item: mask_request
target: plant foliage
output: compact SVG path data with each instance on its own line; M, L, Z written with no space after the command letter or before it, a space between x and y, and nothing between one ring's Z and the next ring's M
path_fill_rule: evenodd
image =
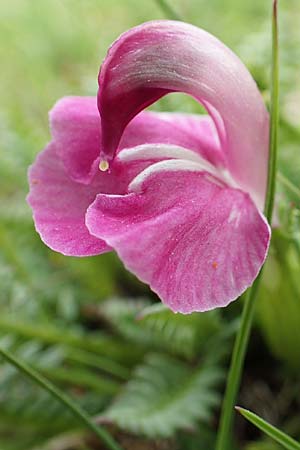
M122 393L104 414L102 417L119 425L120 427L138 434L144 434L151 437L156 436L169 437L178 429L194 429L198 420L207 422L211 417L213 409L219 404L220 398L217 388L224 374L220 368L217 360L204 361L194 368L189 367L184 363L165 355L155 354L149 354L143 363L137 367L132 378L125 387Z

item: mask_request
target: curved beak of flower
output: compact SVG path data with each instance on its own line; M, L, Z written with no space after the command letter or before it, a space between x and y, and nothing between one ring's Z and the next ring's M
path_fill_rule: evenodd
M268 147L268 115L261 96L253 79L246 68L236 55L217 39L208 33L191 25L173 21L153 21L134 28L123 34L111 47L100 71L99 79L98 105L102 123L102 148L100 158L107 161L113 159L121 137L125 128L135 115L166 94L173 92L184 92L196 98L207 110L214 120L222 150L224 154L228 171L242 189L249 193L262 210L264 200L267 175Z

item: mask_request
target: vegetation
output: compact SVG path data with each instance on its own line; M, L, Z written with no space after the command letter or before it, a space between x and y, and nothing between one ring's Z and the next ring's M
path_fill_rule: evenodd
M167 17L159 1L115 0L9 0L0 4L0 55L2 67L0 89L0 125L1 133L0 166L0 346L17 356L65 391L97 421L109 430L125 450L213 450L226 371L243 299L222 311L187 316L175 315L161 307L155 295L127 272L114 254L82 259L64 257L46 248L35 232L30 211L25 201L27 190L27 168L49 139L47 112L57 99L65 95L95 95L97 87L97 71L110 43L125 29L147 20ZM298 0L280 3L281 81L278 190L276 200L275 229L256 307L256 317L238 403L251 410L296 439L300 440L300 326L300 202L299 180L300 172L300 78L300 12ZM105 448L60 403L5 362L0 363L0 450L96 450ZM269 102L271 40L270 23L270 1L208 0L177 0L171 3L179 16L217 35L241 57L255 78L265 98ZM236 448L247 450L277 450L282 447L264 437L241 417L237 417L235 426ZM200 112L199 104L186 96L173 94L159 101L152 109Z

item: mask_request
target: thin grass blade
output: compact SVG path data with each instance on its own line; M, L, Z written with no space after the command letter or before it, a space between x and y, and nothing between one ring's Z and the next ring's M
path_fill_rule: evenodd
M299 443L289 436L260 417L254 413L250 411L240 407L234 408L245 418L259 429L278 443L288 450L300 450L300 443Z

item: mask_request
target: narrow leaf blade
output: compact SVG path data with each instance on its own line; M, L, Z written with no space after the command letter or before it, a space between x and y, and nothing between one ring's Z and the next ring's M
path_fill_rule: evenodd
M244 417L254 425L278 443L282 445L285 449L290 450L300 450L300 444L292 438L277 428L270 424L260 417L254 413L250 411L240 407L234 408Z

